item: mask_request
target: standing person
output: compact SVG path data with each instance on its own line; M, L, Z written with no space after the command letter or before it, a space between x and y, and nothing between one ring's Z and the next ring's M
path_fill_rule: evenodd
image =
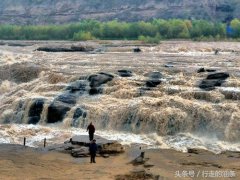
M89 133L89 140L92 141L94 137L95 129L94 124L93 126L92 122L88 125L87 130Z
M91 159L90 163L96 163L95 159L97 150L97 146L96 141L97 140L93 139L90 145L89 149L91 157Z

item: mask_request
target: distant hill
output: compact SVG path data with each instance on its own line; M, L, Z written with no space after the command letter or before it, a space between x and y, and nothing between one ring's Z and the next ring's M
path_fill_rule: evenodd
M206 19L214 21L225 21L234 18L240 18L240 0L0 0L0 24L15 24L19 25L34 24L60 24L72 22L76 22L83 19L95 19L103 21L117 19L123 21L129 21L150 20L154 18L160 18L167 19L172 18L195 19Z

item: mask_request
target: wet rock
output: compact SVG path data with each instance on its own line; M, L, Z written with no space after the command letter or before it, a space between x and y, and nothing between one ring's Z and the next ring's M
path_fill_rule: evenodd
M147 74L146 74L149 78L150 79L146 81L146 87L151 89L152 88L157 86L162 82L161 79L163 76L161 73L156 71L157 72L151 72Z
M40 121L41 115L43 109L44 103L44 99L36 99L32 104L28 113L29 118L28 123L29 124L36 124Z
M201 68L197 70L197 73L208 72L216 72L216 70L214 69L209 69Z
M101 94L103 91L104 90L100 87L103 83L104 84L108 82L113 80L112 79L115 77L113 75L106 73L101 73L97 74L94 74L88 77L88 80L90 83L91 90L90 88L89 93L91 95Z
M118 70L118 74L122 77L131 77L132 75L132 71L128 70Z
M98 150L100 154L111 154L120 153L124 152L124 148L121 144L116 141L113 141L105 139L99 136L95 135L94 138L95 139L98 146ZM79 146L84 146L88 147L90 145L89 136L79 135L81 136L75 136L71 138L71 139L72 144L81 145Z
M202 81L199 86L199 88L206 90L214 90L216 86L221 86L222 82L223 83L225 82L222 80L202 80Z
M56 101L58 101L69 104L76 104L77 96L77 95L69 93L65 93L60 95L56 98Z
M161 80L157 79L150 79L152 80L147 80L146 82L146 86L149 87L155 87L161 83Z
M172 64L165 64L164 67L169 68L171 68L175 66Z
M74 51L70 48L64 47L40 47L36 49L37 51L52 52L72 52Z
M86 91L86 87L87 85L86 81L82 80L78 80L74 82L69 85L69 86L65 89L71 93L79 93L77 94L81 95Z
M102 94L103 90L102 88L91 88L89 91L89 95L93 95Z
M28 124L36 124L40 121L40 117L38 116L31 116L33 117L29 117L28 120Z
M221 72L223 73L217 73L209 74L206 79L219 79L224 80L228 78L229 77L229 73Z
M37 51L52 52L89 52L94 50L94 48L92 47L83 46L79 45L80 46L60 46L62 47L52 46L40 47L36 49Z
M205 68L201 68L197 70L197 74L198 73L206 72Z
M85 118L86 118L87 114L83 109L79 107L79 108L76 109L73 116L72 126L74 127L78 127L80 123L79 121L81 120L79 119L80 117Z
M81 108L77 108L74 113L73 118L76 119L82 116L84 118L86 118L87 113L82 109Z
M135 48L134 47L133 52L137 53L143 51L139 48Z
M229 76L229 74L227 73L212 73L214 74L209 74L206 79L202 80L200 84L199 83L199 88L206 90L212 90L216 88L214 87L220 86L225 82L225 78L226 80Z
M97 73L99 74L95 74L88 77L88 81L90 82L90 86L93 90L92 91L93 95L96 91L97 92L99 91L95 89L100 86L101 86L101 85L106 83L110 81L113 81L111 80L115 77L113 75L106 73Z
M216 70L214 69L206 69L207 72L216 72Z
M54 123L59 122L63 120L66 114L71 108L72 106L69 105L58 101L54 101L48 108L47 121L47 123Z

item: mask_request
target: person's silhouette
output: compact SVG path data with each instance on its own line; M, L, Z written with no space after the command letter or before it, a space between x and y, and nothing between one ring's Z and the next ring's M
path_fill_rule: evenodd
M94 124L93 126L92 122L88 125L87 130L89 133L89 140L92 141L94 137L95 129Z
M89 149L91 157L91 159L90 163L96 163L95 159L97 150L97 146L96 141L97 140L93 139L90 145Z

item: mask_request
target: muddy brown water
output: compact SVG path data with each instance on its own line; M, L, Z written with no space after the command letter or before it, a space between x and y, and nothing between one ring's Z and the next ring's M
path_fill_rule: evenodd
M71 83L78 82L84 83L86 87L81 95L74 96L75 103L65 105L69 108L57 123L66 128L74 126L76 128L85 128L89 122L93 122L97 129L121 131L139 134L155 133L160 137L176 136L169 143L176 143L180 141L190 141L192 136L204 139L195 139L195 145L200 146L204 143L203 147L207 148L212 144L204 140L211 138L215 141L223 141L212 149L222 149L226 146L223 142L234 144L234 150L239 149L240 123L240 42L203 42L169 41L156 45L145 46L137 42L121 41L100 41L96 42L83 42L84 45L93 46L96 50L92 52L55 52L57 53L35 51L38 47L49 45L60 46L75 44L71 42L31 42L29 46L20 47L16 46L0 46L0 123L5 124L27 124L35 120L29 121L30 111L37 98L43 101L42 107L39 111L34 109L37 125L49 126L49 106L61 95L66 93L66 89ZM219 87L210 91L206 91L198 87L199 83L210 73L206 72L197 73L198 68L213 69L217 72L227 72L231 76ZM89 95L90 86L87 77L100 72L108 73L114 76L113 80L101 86L101 94ZM145 86L151 72L160 72L162 76L158 85L150 88ZM120 77L117 70L132 70L132 77ZM86 114L74 119L75 112L79 108ZM139 53L133 52L134 47L138 47L143 51ZM215 55L215 49L220 49L219 54ZM175 145L180 147L185 145Z

